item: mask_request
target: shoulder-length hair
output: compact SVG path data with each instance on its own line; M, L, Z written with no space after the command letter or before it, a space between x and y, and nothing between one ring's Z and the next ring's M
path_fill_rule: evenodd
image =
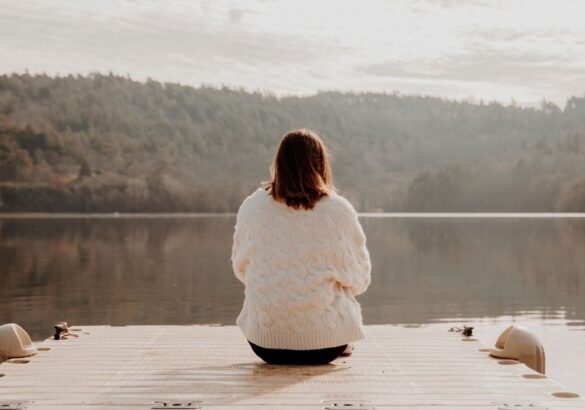
M294 208L312 209L320 199L335 190L328 152L324 144L315 132L305 129L295 129L285 134L279 144L270 171L272 180L264 183L264 189L269 192L274 199Z

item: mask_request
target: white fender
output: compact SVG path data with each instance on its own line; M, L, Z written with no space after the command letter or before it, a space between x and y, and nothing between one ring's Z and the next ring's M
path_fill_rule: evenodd
M0 358L6 360L13 358L27 357L37 353L37 348L32 342L27 332L17 324L12 323L0 326Z
M545 374L545 356L544 349L540 341L527 329L521 326L510 326L499 336L495 344L495 348L490 349L490 355L494 357L508 359L513 359L523 363L530 368L540 373Z

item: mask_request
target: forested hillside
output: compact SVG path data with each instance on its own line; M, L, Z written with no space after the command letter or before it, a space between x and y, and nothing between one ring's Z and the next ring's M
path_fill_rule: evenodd
M243 198L268 176L268 170L278 139L290 128L307 127L320 133L333 152L333 166L337 187L362 211L585 211L585 97L572 97L563 108L545 102L538 110L494 103L445 101L437 98L388 94L351 94L327 92L314 96L280 98L230 89L196 88L153 81L142 83L114 75L71 76L58 78L26 75L0 75L0 210L5 211L41 211L150 212L177 211L216 212L235 211Z

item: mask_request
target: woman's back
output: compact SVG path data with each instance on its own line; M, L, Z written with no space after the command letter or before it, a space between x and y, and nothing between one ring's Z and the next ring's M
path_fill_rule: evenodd
M370 262L363 231L358 221L356 212L347 200L333 191L315 203L312 209L296 209L276 200L265 190L259 188L243 202L239 210L234 236L232 259L235 274L246 286L246 298L237 322L251 342L267 348L306 350L341 345L364 337L360 307L354 296L365 291L370 281Z

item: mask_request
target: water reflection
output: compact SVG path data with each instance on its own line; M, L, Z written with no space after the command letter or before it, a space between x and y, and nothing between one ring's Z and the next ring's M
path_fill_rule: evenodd
M1 322L18 321L37 337L46 336L54 321L65 320L73 323L96 324L172 324L221 322L232 323L241 302L242 289L231 275L229 259L233 218L191 218L186 220L134 219L16 220L0 220L0 258L2 262L2 272L0 278Z
M519 314L526 311L537 312L542 318L557 317L559 311L575 324L583 324L585 316L585 219L515 219L433 218L398 220L378 220L374 219L363 219L376 272L374 285L366 295L365 312L368 321L379 323L427 323L445 318L490 317Z
M79 324L163 324L216 323L233 324L243 300L243 288L232 275L229 260L234 217L71 219L0 219L0 323L15 321L27 328L35 338L47 336L54 322L64 320ZM585 319L585 219L409 218L362 218L374 266L372 287L361 299L366 323L421 324L452 318L489 318L530 314L545 319L562 317L572 324L583 326Z

